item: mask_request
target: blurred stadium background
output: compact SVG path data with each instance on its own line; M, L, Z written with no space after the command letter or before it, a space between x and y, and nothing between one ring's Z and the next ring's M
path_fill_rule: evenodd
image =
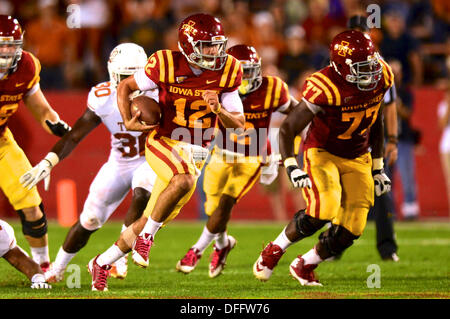
M171 0L65 0L0 0L0 13L14 15L25 30L25 49L35 54L42 63L41 87L52 106L69 125L73 125L76 119L85 111L88 89L97 83L108 80L106 61L112 48L121 42L134 42L144 47L148 55L162 48L177 49L177 30L180 21L193 12L207 12L221 18L228 39L228 46L243 43L253 45L261 54L264 74L278 75L288 83L293 95L300 99L300 89L304 79L310 72L328 65L328 44L333 36L345 29L349 17L356 15L371 15L366 10L371 3L380 7L381 28L371 30L371 34L385 59L398 66L399 77L397 85L402 103L413 108L409 125L419 133L414 142L415 174L417 185L417 199L420 209L419 219L438 218L448 220L449 212L447 184L440 158L439 145L443 129L439 126L438 106L450 103L449 85L450 55L450 2L446 0L361 1L353 0ZM88 192L90 183L109 154L109 132L101 126L85 139L74 152L54 169L49 191L45 192L40 184L39 189L49 218L54 218L71 207L78 215ZM289 189L284 171L280 171L280 180L267 190L258 185L234 208L233 219L287 219L294 211L299 193ZM45 133L23 105L10 121L10 129L34 166L49 151L57 139ZM202 219L202 195L199 190L177 219ZM403 198L400 175L396 172L394 180L394 190L397 218L402 219L401 205ZM0 193L0 218L16 218L17 216L4 196ZM130 201L128 197L112 218L122 218Z

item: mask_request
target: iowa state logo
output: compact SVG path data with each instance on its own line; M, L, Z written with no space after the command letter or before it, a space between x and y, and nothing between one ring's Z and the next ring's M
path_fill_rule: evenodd
M195 36L198 30L194 28L195 22L196 21L189 20L188 22L183 24L181 28L184 32L184 33L188 35L192 35Z
M349 46L349 42L345 41L341 41L341 43L339 44L335 44L334 50L336 50L338 51L338 55L345 57L347 56L347 54L351 56L354 49L351 49Z

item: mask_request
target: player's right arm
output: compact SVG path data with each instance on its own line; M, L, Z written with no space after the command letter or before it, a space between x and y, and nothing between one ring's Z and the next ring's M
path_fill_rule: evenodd
M17 246L7 252L3 257L7 261L14 267L19 271L26 275L30 279L31 283L31 288L36 289L47 289L52 288L46 281L43 273L39 265L30 258Z

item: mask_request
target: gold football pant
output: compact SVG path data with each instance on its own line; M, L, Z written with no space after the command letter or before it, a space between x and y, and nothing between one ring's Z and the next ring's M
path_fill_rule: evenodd
M238 202L253 186L260 176L261 168L261 164L257 157L248 157L238 158L231 162L227 162L227 157L218 153L215 148L210 161L205 168L203 188L206 195L205 212L210 217L218 207L221 196L225 194L233 198Z
M144 211L144 216L150 217L159 196L166 188L169 184L173 176L180 174L189 174L198 178L204 162L196 163L193 160L192 155L189 151L189 145L183 142L178 141L165 137L155 137L157 131L153 131L148 135L145 152L146 160L157 176L150 199ZM195 190L197 179L192 188L177 204L174 210L164 222L166 224L177 216L183 206L189 201Z
M39 206L41 202L41 198L35 186L30 191L23 187L19 181L20 177L32 168L32 167L25 154L15 141L11 132L7 127L2 137L0 135L0 187L15 210Z
M304 169L308 174L312 182L312 189L303 188L303 193L307 203L306 214L321 220L329 220L334 224L343 226L355 236L361 236L365 227L368 213L370 208L374 203L374 183L372 175L372 161L370 153L364 154L354 159L347 159L333 155L323 149L317 148L310 148L304 154Z

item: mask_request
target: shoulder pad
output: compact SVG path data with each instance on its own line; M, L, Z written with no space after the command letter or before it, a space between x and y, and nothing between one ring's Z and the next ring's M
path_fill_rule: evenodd
M219 86L226 89L226 91L232 91L240 86L242 79L242 73L243 73L241 64L239 60L232 56L228 54L226 63L222 70L222 74L220 78Z
M152 54L149 58L145 67L145 73L152 81L156 83L160 82L167 83L175 83L175 78L174 61L173 50L159 50Z
M276 109L280 106L283 105L289 101L289 94L288 85L280 78L276 76L264 76L263 79L263 86L265 82L265 86L266 90L266 94L264 102L264 108L267 109L271 107Z
M309 102L320 106L327 105L334 105L338 106L341 105L341 98L339 90L337 86L326 75L321 72L315 72L310 76L306 79L302 89L302 96Z
M88 108L92 111L99 116L105 115L111 113L110 107L111 108L113 104L109 102L111 99L112 94L115 90L111 85L109 81L107 82L103 82L91 88L91 89L88 95L87 104Z
M394 81L394 75L390 66L382 59L380 59L380 63L382 64L383 68L383 72L384 84L385 82L384 88L387 89L391 87L393 85Z

